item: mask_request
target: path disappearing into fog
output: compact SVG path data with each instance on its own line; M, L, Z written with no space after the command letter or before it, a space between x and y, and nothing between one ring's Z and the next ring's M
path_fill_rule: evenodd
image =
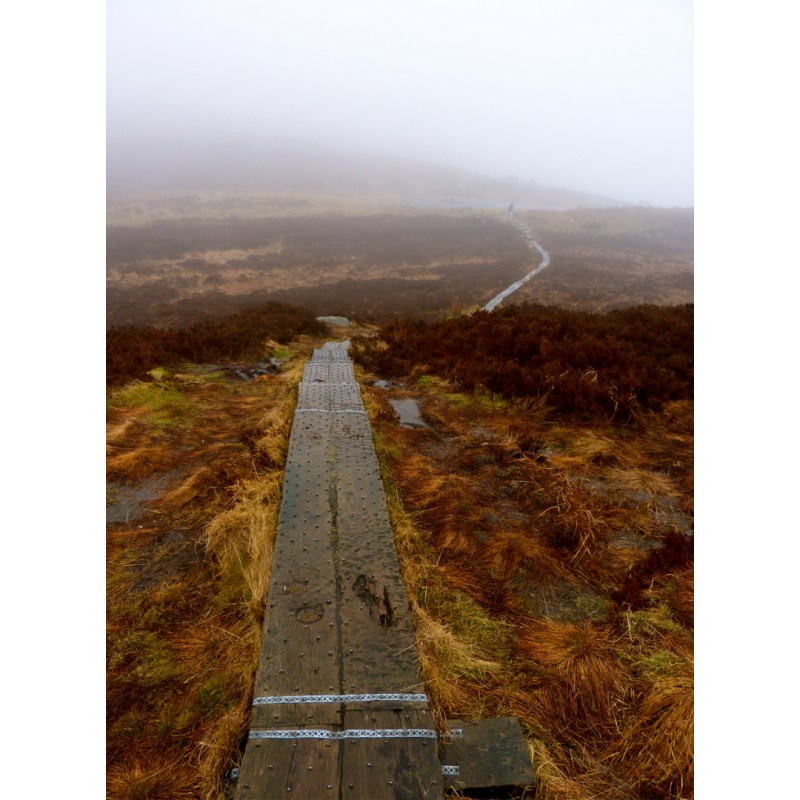
M525 236L526 240L542 255L542 261L537 267L522 278L509 286L490 300L481 310L489 312L493 310L504 300L545 268L550 264L550 256L544 249L531 235L527 227L523 224L519 223L515 223Z

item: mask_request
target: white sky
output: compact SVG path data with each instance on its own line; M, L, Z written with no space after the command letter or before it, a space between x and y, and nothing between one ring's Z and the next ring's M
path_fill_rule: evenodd
M110 132L164 133L187 137L228 132L267 137L297 137L337 147L435 161L499 177L508 175L548 185L585 190L634 202L644 200L659 205L692 205L692 0L528 0L524 2L475 2L471 0L342 1L297 0L109 0L107 4L107 111Z

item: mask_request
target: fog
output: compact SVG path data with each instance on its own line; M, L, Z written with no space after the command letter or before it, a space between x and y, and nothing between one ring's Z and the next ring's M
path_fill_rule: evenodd
M381 154L448 165L495 177L507 177L659 206L693 205L692 4L690 0L564 0L489 3L466 0L389 3L345 0L335 3L313 0L107 0L107 111L109 160L127 144L200 143L206 140L241 142L300 139L356 153Z

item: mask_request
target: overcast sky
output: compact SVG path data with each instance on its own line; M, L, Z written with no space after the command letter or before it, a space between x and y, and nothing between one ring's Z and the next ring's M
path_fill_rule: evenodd
M300 138L346 149L434 161L498 177L511 176L561 188L580 189L632 202L687 206L693 204L692 82L692 0L526 0L519 2L456 0L365 0L107 0L107 109L109 134L189 136L235 133L267 138Z

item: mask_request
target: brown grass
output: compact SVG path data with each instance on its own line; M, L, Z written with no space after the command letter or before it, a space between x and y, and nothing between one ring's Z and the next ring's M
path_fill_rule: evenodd
M537 699L541 709L540 713L561 736L574 740L581 740L589 736L605 737L617 728L617 716L628 686L627 677L616 656L617 638L608 628L588 623L581 625L559 624L551 621L532 620L520 628L516 646L518 654L545 672Z
M691 511L692 434L685 421L692 408L677 404L634 429L621 431L609 425L553 425L544 406L496 402L488 393L458 394L438 378L413 384L409 377L405 389L366 389L367 405L374 427L403 574L411 600L426 685L440 726L448 717L518 715L526 730L539 782L534 796L549 800L641 799L691 796L690 685L691 666L683 654L692 652L692 597L691 542L663 519L664 507ZM430 430L404 430L398 426L386 398L416 395ZM661 720L678 720L672 740ZM658 758L666 758L669 768L657 770Z
M134 481L140 481L158 472L166 471L172 468L177 460L175 454L164 446L150 446L138 447L132 450L111 455L107 460L107 473L109 477Z
M685 653L677 673L657 679L643 694L619 741L612 747L606 757L608 762L621 767L633 785L649 789L656 788L669 793L669 796L688 797L692 794L694 770L694 699L693 660L690 654Z
M169 379L171 396L184 415L180 426L164 425L160 418L142 416L139 407L112 402L108 418L114 453L109 459L109 476L117 492L136 490L141 479L161 487L160 495L136 511L133 522L108 530L108 664L107 693L108 797L113 798L188 798L223 800L226 772L238 762L239 745L248 725L249 699L260 646L263 601L266 596L285 455L298 374L302 367L300 358L279 380L246 384L175 375ZM299 342L297 350L306 356L314 341ZM173 470L172 483L159 478L166 469ZM128 393L148 393L151 389L137 385Z

